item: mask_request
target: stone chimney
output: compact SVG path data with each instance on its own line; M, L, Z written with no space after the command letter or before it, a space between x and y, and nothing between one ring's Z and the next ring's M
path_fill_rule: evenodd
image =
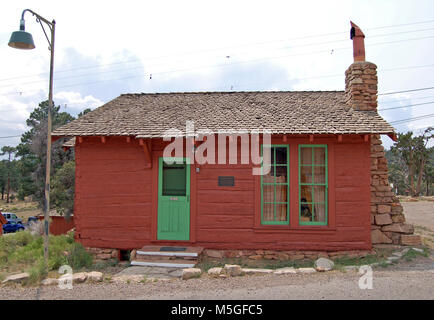
M378 82L377 73L377 66L370 62L365 61L365 51L364 40L365 36L359 27L352 22L350 36L353 41L353 51L354 63L345 71L345 91L346 103L355 110L360 111L377 111L377 86Z

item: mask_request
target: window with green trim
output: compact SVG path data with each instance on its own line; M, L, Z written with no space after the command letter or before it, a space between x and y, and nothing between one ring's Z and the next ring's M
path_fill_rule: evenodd
M264 225L285 225L289 224L289 150L288 145L262 145L262 155L268 147L271 155L270 163L262 165L261 186L261 223Z
M327 225L328 219L328 183L327 150L327 145L299 145L299 201L300 205L299 212L299 221L300 225Z

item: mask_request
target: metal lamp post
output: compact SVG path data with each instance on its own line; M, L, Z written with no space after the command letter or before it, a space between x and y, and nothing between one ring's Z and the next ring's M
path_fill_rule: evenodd
M22 13L22 16L20 22L20 30L12 33L8 46L19 49L34 49L35 47L32 36L31 34L25 31L25 23L24 16L26 12L30 12L34 16L36 16L36 20L41 26L49 45L49 49L51 54L50 63L49 97L47 127L47 142L46 165L45 195L44 212L44 258L46 265L48 261L48 248L49 240L48 236L49 232L49 220L50 198L50 181L51 159L51 135L52 125L51 114L53 107L53 103L52 99L53 93L53 72L54 52L55 30L55 19L51 22L29 9L25 9ZM48 37L42 22L43 22L49 27L51 34L51 41Z

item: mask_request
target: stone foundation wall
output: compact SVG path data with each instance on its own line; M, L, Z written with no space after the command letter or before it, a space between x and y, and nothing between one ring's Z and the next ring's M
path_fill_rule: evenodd
M321 257L328 258L333 258L346 256L351 258L362 257L371 254L375 254L375 251L364 250L344 251L335 251L331 252L319 251L287 251L265 250L224 250L204 249L203 255L213 258L242 258L244 257L253 260L258 260L262 259L271 260L278 260L282 261L287 260L317 259Z
M414 229L412 225L405 223L406 221L402 207L398 199L392 191L388 179L388 170L387 161L380 137L380 135L372 135L371 138L371 234L372 244L391 244L414 245L421 244L420 236L414 234Z
M85 247L86 251L93 255L97 260L101 260L118 259L119 257L119 250L117 249L103 248L99 248Z

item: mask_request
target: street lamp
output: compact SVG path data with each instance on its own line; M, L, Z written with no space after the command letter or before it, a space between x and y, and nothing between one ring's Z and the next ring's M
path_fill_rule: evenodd
M22 13L20 24L20 30L12 33L10 40L8 44L10 47L18 49L34 49L35 47L32 35L25 31L25 23L24 16L26 12L30 12L34 16L36 16L36 20L41 26L49 45L49 49L51 54L50 61L49 99L48 109L47 140L46 172L45 191L44 216L44 259L47 266L48 261L49 223L50 195L50 185L51 151L51 135L52 125L51 114L53 106L52 96L53 88L53 73L54 51L55 29L55 20L51 22L29 9L25 9ZM48 37L42 22L44 22L49 28L51 32L51 41Z

